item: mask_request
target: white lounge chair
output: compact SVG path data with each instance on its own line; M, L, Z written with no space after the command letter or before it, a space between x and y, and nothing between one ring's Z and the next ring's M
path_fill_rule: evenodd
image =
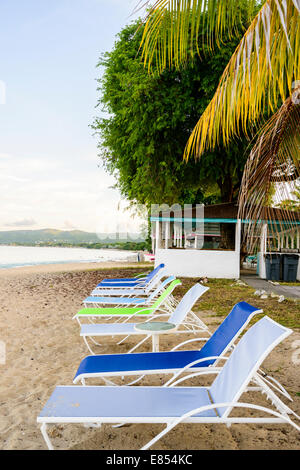
M47 424L77 423L101 425L103 423L117 424L122 423L163 423L167 427L144 446L143 450L148 449L171 430L181 423L194 423L225 424L230 425L234 423L269 424L290 424L300 432L300 427L288 416L292 414L295 419L300 419L288 406L284 404L268 386L257 376L257 371L263 361L276 345L293 332L283 327L269 318L265 317L248 330L239 342L222 369L216 371L217 376L210 387L196 387L176 386L189 378L212 373L211 369L195 373L180 379L169 387L135 386L131 387L103 386L60 386L56 388L37 419L41 427L42 434L49 449L54 449L47 433ZM275 406L276 410L250 403L239 402L241 395L250 390L265 393ZM231 416L231 411L236 408L245 409L260 412L260 416ZM176 448L180 448L179 442Z
M83 338L90 352L94 354L89 344L87 339L90 338L94 344L98 344L94 337L109 336L126 336L122 341L130 336L137 335L144 335L143 339L128 352L132 352L138 348L143 343L150 338L152 339L152 351L159 351L159 336L162 334L174 333L178 334L185 333L194 333L194 334L206 332L206 340L210 335L208 328L191 310L193 306L196 302L209 288L199 284L195 284L184 296L171 315L168 313L155 314L155 320L161 317L169 317L167 321L151 321L153 317L143 323L128 323L88 324L82 324L80 334ZM189 313L192 319L186 319ZM130 314L130 308L127 313Z
M160 376L172 374L172 378L165 383L168 384L177 379L181 374L202 370L206 367L215 367L222 361L222 357L229 351L242 331L244 330L253 316L262 312L262 311L245 302L239 302L232 309L210 338L208 339L200 350L179 350L180 347L196 342L203 341L198 338L188 340L178 345L168 352L154 352L123 354L112 354L94 355L88 356L82 360L74 377L73 383L81 382L85 386L86 380L98 378L108 385L115 385L111 378L119 377L123 377L123 381L125 385L130 385L139 381L145 376L156 374ZM130 377L139 376L129 383L124 382L125 376Z
M176 279L172 276L164 281L161 286L156 289L148 298L126 298L122 299L116 298L107 298L104 302L112 306L109 307L99 307L101 306L87 307L82 309L74 315L73 319L76 319L81 326L81 319L88 319L92 324L97 320L114 320L118 321L123 320L127 321L134 317L146 317L150 319L158 315L158 313L164 313L170 316L178 302L174 298L172 294L175 288L181 284L180 280ZM157 299L157 293L163 291ZM92 299L92 305L98 305L93 303L94 296ZM169 284L167 288L163 288ZM120 301L124 303L119 304Z
M162 279L166 277L166 268L161 268L150 280L145 286L145 282L140 282L136 285L124 286L117 285L119 287L107 285L94 288L92 292L91 291L91 296L112 297L116 296L119 297L147 296L154 290L161 285Z
M124 288L128 289L133 288L139 288L144 289L148 291L149 287L155 282L157 277L162 275L160 274L166 270L164 270L165 264L160 264L152 271L144 277L140 278L138 277L134 278L112 279L106 279L102 281L96 286L95 290L100 291L110 289L120 289Z
M159 284L157 288L151 292L148 296L143 297L123 296L116 297L118 296L89 296L83 300L84 307L88 308L90 307L94 308L101 307L104 305L110 305L116 308L127 306L125 307L134 306L150 306L154 304L156 299L163 294L168 285L172 283L172 281L176 281L175 276L170 276L163 281L163 282ZM167 296L169 301L169 305L174 307L177 303L174 298L171 294ZM177 285L181 284L180 280L178 284L174 283L172 285Z

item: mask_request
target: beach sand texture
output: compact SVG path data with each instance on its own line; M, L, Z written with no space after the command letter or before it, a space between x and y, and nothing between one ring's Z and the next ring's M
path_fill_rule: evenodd
M89 353L79 334L79 325L71 318L82 306L82 301L103 277L128 277L132 274L122 264L118 269L108 270L116 263L106 264L95 270L95 264L37 266L0 271L0 293L1 299L0 322L0 340L6 342L6 363L0 365L0 449L47 449L36 421L37 417L56 385L70 385L79 363ZM153 449L290 449L300 449L300 433L287 425L233 425L230 429L223 425L193 425L183 424L174 429L155 445ZM50 426L50 436L56 449L139 449L162 429L163 425L133 425L117 428L105 425L98 429L91 429L76 425ZM272 371L272 375L282 383L293 396L294 400L290 407L300 415L300 398L297 394L300 389L299 365L292 364L292 343L300 339L299 331L294 333L274 350L264 363L264 368ZM115 339L109 338L103 342L102 353L126 352L133 340L117 346ZM211 312L196 310L203 320L214 330L221 319L213 317ZM182 338L170 336L161 342L163 350L179 342ZM145 384L159 384L161 379L152 377L146 380ZM142 272L146 269L137 264L132 273ZM265 399L260 396L258 403L266 405Z

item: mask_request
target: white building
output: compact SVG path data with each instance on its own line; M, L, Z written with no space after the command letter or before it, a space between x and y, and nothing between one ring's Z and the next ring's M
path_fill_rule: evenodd
M229 203L204 207L204 213L201 219L197 216L196 208L192 208L183 211L161 212L155 217L151 217L152 225L152 235L153 251L155 255L155 265L165 263L167 270L167 274L186 277L230 278L240 278L241 241L242 221L237 218L238 209L235 204ZM275 240L269 240L272 238L268 230L268 224L262 222L260 237L260 251L257 256L258 260L258 275L262 278L266 278L266 262L265 255L274 252L283 254L285 250L294 251L299 257L300 249L300 218L298 214L299 219L293 230L283 230ZM297 279L300 280L300 261L298 267ZM276 210L276 214L280 217L280 210ZM224 245L224 236L227 241Z

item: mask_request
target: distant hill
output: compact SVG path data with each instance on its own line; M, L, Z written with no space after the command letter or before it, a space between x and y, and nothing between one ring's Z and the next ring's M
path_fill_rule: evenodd
M77 245L83 243L112 243L125 242L126 240L139 242L143 241L141 235L135 234L128 234L128 238L124 233L120 235L120 240L116 240L113 234L99 234L99 236L95 233L86 232L78 230L64 231L53 229L43 229L39 230L24 230L0 231L0 244L24 244L55 243L65 243Z

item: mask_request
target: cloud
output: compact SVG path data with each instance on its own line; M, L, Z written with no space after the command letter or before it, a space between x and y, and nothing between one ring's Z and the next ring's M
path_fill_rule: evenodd
M10 223L3 224L7 227L24 227L33 226L37 224L37 222L33 219L25 219L17 221Z
M64 228L73 230L76 229L77 229L77 227L67 220L64 223Z
M2 153L0 157L0 198L1 202L0 225L0 230L7 230L7 227L20 228L34 226L34 228L43 228L47 227L71 230L75 229L93 232L114 231L116 225L125 225L128 231L138 231L139 221L131 218L129 212L123 207L126 203L119 205L121 196L117 190L111 187L115 182L114 178L105 172L103 168L97 166L97 156L87 152L87 162L83 158L76 158L72 165L63 159L59 160L58 156L52 156L48 158L44 155L40 158L21 156L17 154L9 155Z
M0 80L0 105L2 105L6 104L6 83L4 81Z
M31 181L27 178L23 178L12 175L0 175L0 178L4 180L8 180L16 182L26 182Z

